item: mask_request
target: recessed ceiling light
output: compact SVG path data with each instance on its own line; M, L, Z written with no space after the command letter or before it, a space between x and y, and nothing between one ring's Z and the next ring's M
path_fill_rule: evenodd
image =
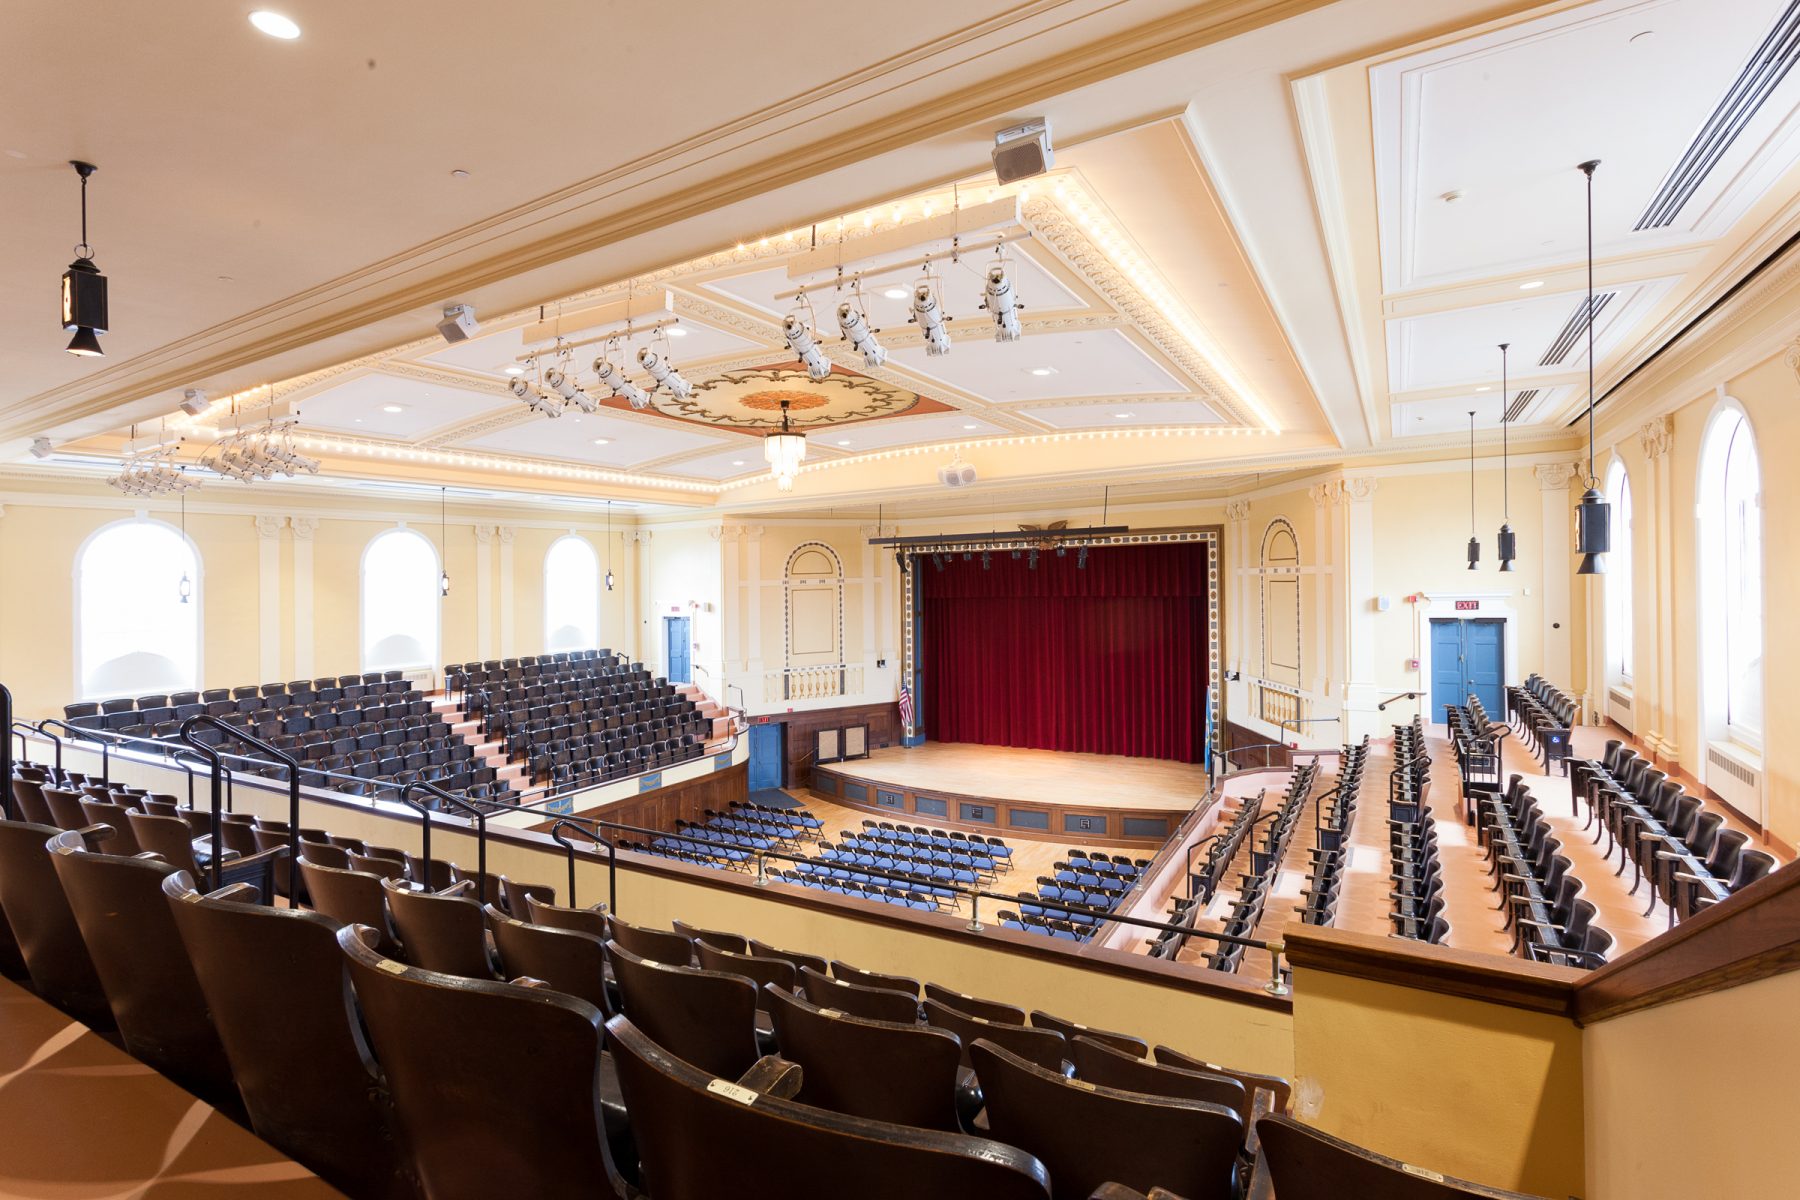
M259 10L251 13L248 18L254 27L269 36L283 40L294 40L300 36L301 30L293 20L282 14L266 10Z
M731 465L739 467L746 465L745 460L733 460Z
M683 337L687 336L689 331L685 328L678 326L667 328L666 333L671 337Z
M504 367L504 373L509 376L521 376L526 373L524 368L516 365Z
M404 407L397 404L387 404L382 407L383 412L391 414L397 414L404 411Z
M1533 290L1544 286L1544 281L1538 280L1524 283L1520 285L1520 290Z
M597 446L602 446L610 443L610 439L603 437L593 439L593 444Z
M1488 386L1477 386L1475 389L1476 392L1481 393L1487 392L1492 389Z
M1129 412L1120 412L1115 414L1116 419L1128 419L1134 415Z
M963 430L974 430L978 428L978 425L974 423L963 424Z
M354 423L363 423L363 418L354 418Z
M1053 367L1044 366L1029 368L1029 373L1034 376L1043 377L1053 375L1057 373L1057 369Z
M897 300L909 299L909 294L906 289L898 287L893 287L884 290L883 295L887 298Z
M851 445L851 439L841 439L836 443L840 446L847 446Z
M469 178L471 173L465 169L458 168L452 170L450 173L453 178L461 180Z

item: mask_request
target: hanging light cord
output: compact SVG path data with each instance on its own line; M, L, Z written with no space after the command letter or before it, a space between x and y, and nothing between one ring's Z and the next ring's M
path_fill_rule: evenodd
M92 259L92 250L88 240L88 213L87 204L88 184L91 168L83 170L77 167L81 182L81 244L77 248L78 258Z
M1469 413L1471 420L1470 454L1471 472L1471 537L1476 536L1475 487L1475 413L1472 409Z
M1587 411L1589 440L1588 465L1588 484L1591 489L1598 483L1594 468L1594 401L1595 397L1594 262L1593 177L1594 171L1600 160L1591 160L1582 164L1580 168L1587 177L1587 326L1589 398Z
M1502 417L1501 421L1503 438L1503 522L1509 521L1510 515L1508 468L1509 467L1508 418L1510 407L1507 391L1507 356L1509 343L1504 343L1499 347L1502 351Z

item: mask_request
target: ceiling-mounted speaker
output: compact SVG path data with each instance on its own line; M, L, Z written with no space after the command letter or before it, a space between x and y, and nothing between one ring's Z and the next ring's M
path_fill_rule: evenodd
M180 406L183 412L192 417L198 417L203 415L208 411L209 401L204 391L199 389L186 389L183 395L183 399Z
M1054 158L1048 123L1044 118L1035 118L996 132L992 159L998 183L1004 185L1043 174L1053 166Z
M944 486L954 488L972 485L977 479L977 472L973 466L958 461L939 469L938 478Z
M468 340L477 334L479 327L473 306L460 304L444 308L444 320L438 324L436 328L445 341L452 344Z

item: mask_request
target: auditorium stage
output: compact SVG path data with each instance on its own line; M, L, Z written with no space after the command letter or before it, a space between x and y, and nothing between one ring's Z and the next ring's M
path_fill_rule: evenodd
M928 743L918 747L878 749L866 758L814 766L812 790L840 804L922 824L941 824L987 833L1055 841L1089 838L1140 846L1158 846L1206 791L1207 779L1203 766L1162 760L948 743Z

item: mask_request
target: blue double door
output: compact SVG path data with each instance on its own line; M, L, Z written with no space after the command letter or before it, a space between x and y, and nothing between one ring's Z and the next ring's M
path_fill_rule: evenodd
M1505 621L1497 619L1465 619L1433 618L1430 623L1431 649L1431 710L1428 719L1442 722L1445 704L1466 704L1469 695L1476 695L1492 719L1504 719L1504 643Z

